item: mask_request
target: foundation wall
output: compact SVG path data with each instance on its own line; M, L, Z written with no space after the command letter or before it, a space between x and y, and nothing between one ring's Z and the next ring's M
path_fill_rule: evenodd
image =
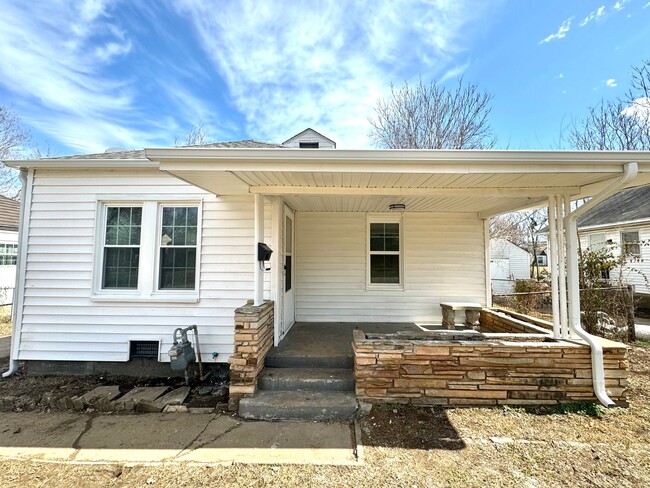
M569 342L442 341L420 340L401 340L392 338L368 339L363 332L357 331L353 342L357 399L373 403L406 403L422 405L474 406L481 405L539 405L582 400L596 401L592 386L591 356L589 347ZM622 344L603 340L607 392L618 404L625 404L625 394L627 383L627 348Z
M273 345L274 329L274 304L271 300L260 306L248 304L235 310L235 317L234 352L229 359L230 369L229 406L230 410L237 410L241 398L254 395L256 388L258 375L264 367L265 356Z

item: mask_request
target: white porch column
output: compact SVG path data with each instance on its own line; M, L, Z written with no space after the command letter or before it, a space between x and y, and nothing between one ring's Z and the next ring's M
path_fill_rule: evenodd
M567 286L567 265L565 259L567 253L564 224L564 217L570 209L570 200L569 207L565 207L562 196L556 196L557 225L557 230L558 244L557 248L558 258L558 268L560 317L561 337L567 339L569 334L568 319Z
M559 300L558 277L558 264L559 260L557 232L557 217L559 210L556 215L556 198L550 195L548 209L549 231L549 248L548 259L550 260L551 276L553 328L553 335L556 339L560 337L560 309Z
M264 272L262 268L262 264L258 261L258 244L264 241L264 199L263 195L255 194L254 197L254 205L255 209L254 216L254 234L253 259L255 268L254 269L254 305L258 306L263 304L264 280Z
M565 218L566 260L568 296L568 319L570 326L570 330L575 330L580 327L580 301L579 278L578 251L578 245L577 224L576 219L571 219L570 197L564 196Z

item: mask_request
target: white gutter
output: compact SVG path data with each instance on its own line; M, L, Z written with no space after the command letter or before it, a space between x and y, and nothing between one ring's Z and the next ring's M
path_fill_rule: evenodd
M567 239L567 261L569 300L569 324L571 332L588 343L591 349L593 386L597 398L603 405L610 407L616 405L606 393L604 367L602 346L597 338L584 330L580 322L580 303L578 257L577 219L588 210L615 193L636 177L638 173L638 166L636 162L629 162L624 165L623 175L619 180L615 181L585 204L572 212L569 205L565 210L566 231Z
M29 213L26 209L29 201L31 204L31 186L33 179L32 172L24 169L20 170L21 192L19 220L20 223L18 237L19 256L16 265L16 280L15 284L12 311L12 335L10 351L10 360L9 369L1 375L4 378L8 378L17 372L19 368L19 362L16 358L17 356L20 332L20 324L22 321L22 306L24 294L25 272L26 241L25 237L26 233L26 222L29 218Z

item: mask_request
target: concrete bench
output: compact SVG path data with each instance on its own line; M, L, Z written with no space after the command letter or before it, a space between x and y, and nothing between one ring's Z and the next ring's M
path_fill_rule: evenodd
M464 310L465 314L465 325L474 328L479 326L480 311L484 308L478 303L468 302L445 302L441 304L443 319L442 325L448 328L446 329L454 329L456 324L455 321L455 312L458 310Z

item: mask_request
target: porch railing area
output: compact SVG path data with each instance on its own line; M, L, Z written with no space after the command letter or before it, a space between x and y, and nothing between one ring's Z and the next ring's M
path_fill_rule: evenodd
M582 400L597 401L592 384L592 364L590 347L578 341L555 339L549 334L553 324L534 324L501 312L486 309L481 314L481 333L464 339L447 340L443 331L424 332L418 335L364 333L361 329L354 332L353 342L356 394L358 399L372 403L406 403L420 405L472 406L481 405L540 405ZM626 345L600 338L604 353L605 385L609 395L618 405L626 405L627 350Z

